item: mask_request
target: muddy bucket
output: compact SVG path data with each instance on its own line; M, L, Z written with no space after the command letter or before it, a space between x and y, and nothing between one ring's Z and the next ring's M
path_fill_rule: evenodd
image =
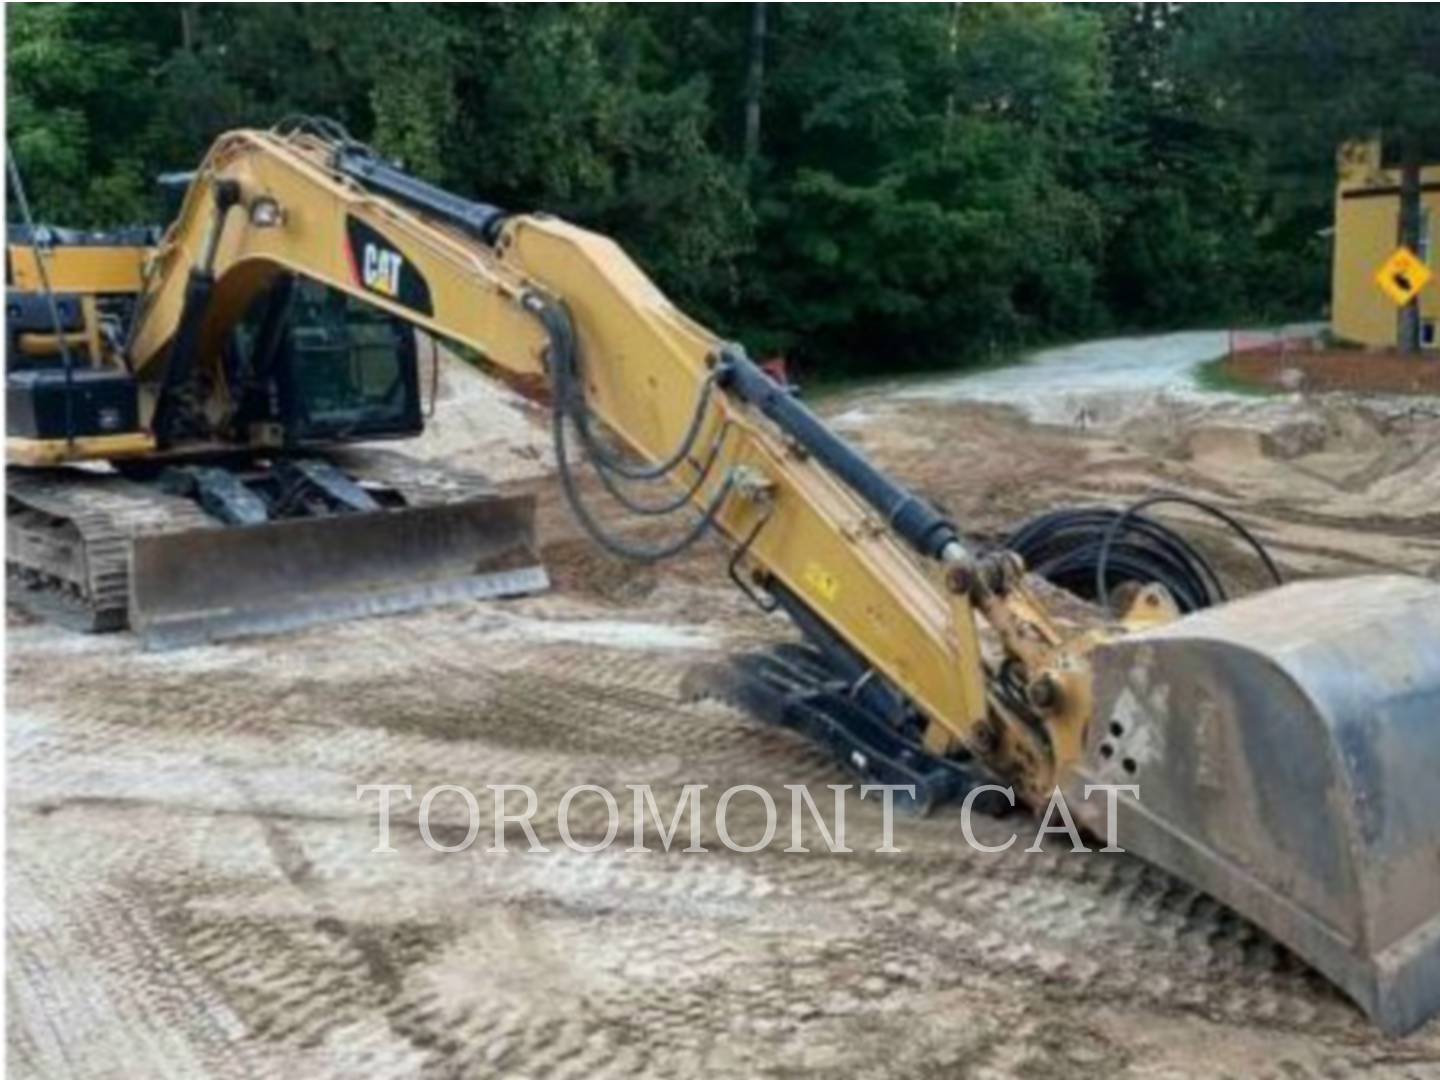
M1105 800L1081 801L1086 783L1137 784L1140 798L1118 798L1118 844L1204 890L1269 932L1337 984L1390 1033L1408 1032L1440 1010L1440 585L1415 578L1390 576L1298 583L1186 617L1095 651L1095 709L1082 760L1066 781L1067 795L1097 834L1104 834Z
M131 551L130 624L148 648L170 648L309 625L313 623L404 611L463 599L524 594L548 588L548 577L534 550L534 498L492 496L439 505L280 521L250 526L219 527L137 537Z

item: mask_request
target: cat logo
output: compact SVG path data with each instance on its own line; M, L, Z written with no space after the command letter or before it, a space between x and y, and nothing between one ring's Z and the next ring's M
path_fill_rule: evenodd
M363 246L362 265L362 283L371 290L391 298L398 297L400 291L401 273L404 263L403 258L398 252L380 247L372 243L367 243Z
M424 316L433 316L433 305L428 283L412 262L407 259L395 243L370 224L356 217L347 217L345 256L348 262L352 281L365 291Z

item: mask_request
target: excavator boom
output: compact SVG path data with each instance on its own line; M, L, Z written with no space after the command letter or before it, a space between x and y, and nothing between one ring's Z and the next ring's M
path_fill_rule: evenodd
M192 419L194 386L225 384L221 343L237 319L280 281L300 277L474 351L488 370L522 389L548 391L558 479L579 521L601 546L628 558L655 562L714 532L731 545L730 575L761 606L785 611L807 642L709 673L748 704L818 738L864 778L909 784L922 808L996 779L1039 807L1056 787L1078 793L1099 782L1136 787L1139 800L1121 804L1120 843L1229 903L1317 965L1391 1031L1410 1028L1440 1008L1440 824L1430 792L1440 753L1440 586L1417 579L1370 578L1296 585L1181 618L1161 588L1145 587L1119 620L1098 613L1077 625L1050 615L1012 551L972 552L955 524L875 468L734 345L686 318L611 240L547 215L511 215L428 186L331 130L235 131L218 140L194 179L177 222L159 248L127 354L142 388L142 417L162 448ZM344 609L347 582L328 578L320 547L295 529L268 533L265 554L253 558L240 529L218 538L136 547L136 583L171 587L175 604L138 607L142 624L187 638L247 617L283 623L287 583L304 579ZM393 545L445 566L494 555L465 519L438 537L393 516L394 532L366 549L380 563ZM594 478L604 496L634 514L678 521L671 540L639 544L593 511ZM211 583L238 561L256 570L261 587L216 604Z

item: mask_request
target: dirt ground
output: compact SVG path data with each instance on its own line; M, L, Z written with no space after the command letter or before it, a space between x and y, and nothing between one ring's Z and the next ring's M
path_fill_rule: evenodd
M1314 391L1342 390L1431 395L1440 394L1440 358L1431 353L1416 357L1392 352L1372 352L1353 349L1282 354L1270 351L1239 352L1227 357L1221 370L1232 378L1251 385L1290 390L1304 389Z
M974 1076L1440 1076L1440 1022L1404 1039L1385 1039L1332 987L1263 933L1131 855L979 854L964 845L955 811L896 821L897 854L875 854L879 807L853 800L846 811L853 854L727 853L705 821L706 854L567 851L559 841L554 806L571 785L649 783L667 808L685 783L761 785L789 804L783 785L843 783L846 778L812 747L717 703L685 703L679 685L694 662L789 633L738 597L714 548L672 567L636 571L593 552L547 483L546 439L517 406L493 401L487 423L460 373L449 373L427 456L450 458L488 437L509 486L542 492L541 529L556 588L544 597L464 605L174 653L142 653L128 636L80 637L12 615L7 638L8 1064L14 1076ZM823 405L845 433L981 536L998 536L1028 515L1061 503L1129 500L1161 489L1199 494L1240 515L1292 574L1339 574L1397 568L1440 576L1440 418L1395 403L1323 399L1159 401L1037 427L1008 404L863 392ZM433 853L417 836L415 803L396 809L391 854L377 854L374 800L357 801L356 784L441 785L532 784L540 794L536 828L551 854L487 854L491 807L481 799L481 841L463 854ZM1216 534L1197 532L1240 586L1259 582L1250 558ZM604 835L599 801L579 800L572 821L582 842ZM761 832L758 802L736 800L729 821L737 837ZM464 835L463 807L437 800L445 840Z

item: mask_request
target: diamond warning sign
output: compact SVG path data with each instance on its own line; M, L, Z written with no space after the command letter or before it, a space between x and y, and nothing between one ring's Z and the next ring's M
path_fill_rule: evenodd
M1381 266L1375 276L1376 283L1397 306L1403 306L1411 302L1432 277L1432 271L1407 247L1401 246Z

